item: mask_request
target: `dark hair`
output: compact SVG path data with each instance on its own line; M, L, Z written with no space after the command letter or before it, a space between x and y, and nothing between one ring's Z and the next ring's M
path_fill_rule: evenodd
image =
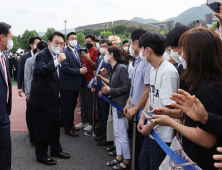
M182 35L179 41L179 47L184 49L183 50L183 55L186 61L187 65L185 72L181 75L181 79L185 80L186 82L187 83L192 85L191 87L191 91L195 91L200 85L210 80L214 80L215 84L222 85L222 64L221 66L222 60L222 42L219 36L213 30L201 27L198 27L188 31Z
M136 29L131 33L131 38L134 43L135 40L139 40L139 39L143 34L147 33L147 30L140 28Z
M109 40L107 40L108 47L109 46L113 46L112 42Z
M29 45L32 44L34 44L34 42L37 38L38 39L41 41L41 38L37 36L34 36L30 38L29 41ZM30 51L31 49L31 47L29 46Z
M93 40L91 41L95 41L96 37L95 39L95 35L91 34L90 34L86 36L85 39L90 38Z
M48 39L51 43L52 41L54 37L54 36L58 36L62 37L65 42L65 38L64 34L63 34L60 32L57 31L53 32L53 33L49 35Z
M127 43L129 43L129 41L128 40L124 40L123 43L123 45Z
M144 47L144 49L148 47L150 47L157 56L162 56L164 54L165 50L165 37L161 34L157 32L151 31L153 32L148 32L141 36L140 40L139 41L139 48Z
M9 30L11 27L12 26L8 24L3 22L0 22L0 34L2 34L6 36L8 35L9 31Z
M181 24L179 25L178 25L171 30L168 34L166 40L166 47L170 46L173 47L178 47L178 43L180 38L182 35L182 34L191 29L194 28L193 26L189 25L190 26Z
M123 64L125 64L129 61L126 59L126 55L124 51L121 47L115 46L109 46L108 48L108 52L111 53L113 53L114 58L118 63Z
M107 40L103 39L100 41L100 44L107 43L108 46Z
M71 32L67 34L66 39L68 40L70 35L76 35L76 33L75 32Z
M37 49L41 50L40 51L47 47L48 45L49 44L45 41L44 40L40 41L37 45Z

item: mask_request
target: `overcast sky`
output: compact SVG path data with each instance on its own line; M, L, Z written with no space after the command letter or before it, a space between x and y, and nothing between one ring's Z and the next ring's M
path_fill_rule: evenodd
M175 17L186 10L192 7L199 6L207 1L205 0L188 0L184 1L180 0L77 0L9 0L0 0L1 4L0 13L0 22L5 22L12 25L12 30L14 35L22 34L26 29L31 30L35 30L38 32L45 32L47 28L52 27L58 30L64 29L64 20L67 19L67 29L69 29L90 24L94 24L98 23L111 21L125 19L129 20L134 17L151 18L156 19L160 21L171 17Z

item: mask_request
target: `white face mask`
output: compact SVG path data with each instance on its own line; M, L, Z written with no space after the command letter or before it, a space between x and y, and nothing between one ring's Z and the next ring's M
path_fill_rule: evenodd
M37 45L34 45L34 49L37 49Z
M170 55L169 54L165 52L163 55L164 59L168 61L170 60Z
M70 45L70 46L75 48L77 45L77 40L71 40L73 41L69 41Z
M127 46L123 48L125 50L123 51L128 51L129 48Z
M107 50L106 48L100 48L100 52L102 55L106 55L105 54Z
M132 46L131 44L129 50L131 56L134 57L138 56L135 54L135 50L137 49L134 49L133 51Z
M61 52L62 48L58 47L56 47L52 45L51 47L51 51L56 55L57 55Z
M148 63L147 58L146 57L150 55L147 55L145 58L143 55L144 50L142 53L140 50L140 57L142 61L142 62L147 63Z
M8 44L7 45L7 50L11 50L13 48L14 44L12 39L7 39Z
M98 41L96 44L97 49L101 48L100 47L100 43Z
M106 54L104 57L104 62L108 64L108 58Z
M174 52L172 48L171 50L171 57L178 63L182 62L180 61L180 57L182 57L178 54L179 50L178 52Z

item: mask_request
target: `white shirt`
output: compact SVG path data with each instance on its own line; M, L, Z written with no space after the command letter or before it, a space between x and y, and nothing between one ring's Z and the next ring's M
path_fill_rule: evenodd
M131 61L129 61L129 67L128 69L129 79L133 80L132 79L132 78L134 70L133 62Z
M6 59L4 53L0 51L0 62L2 66L3 69L2 58L1 60L2 53L6 62ZM3 70L4 72L4 69Z
M31 52L31 56L35 55L34 54L32 50Z
M49 48L48 46L48 48L53 58L55 67L56 69L60 64L57 59L57 55L54 55Z
M172 104L170 103L175 103L175 101L171 100L170 97L172 93L177 93L177 92L179 85L179 77L178 72L174 66L170 63L168 61L164 61L160 66L159 69L154 69L154 67L153 66L150 72L150 87L149 104L149 108L148 110L149 112L156 107L161 106L167 106ZM156 125L153 130L162 138L164 142L171 143L173 139L174 133L173 129L168 126L166 126ZM151 135L149 137L153 138Z

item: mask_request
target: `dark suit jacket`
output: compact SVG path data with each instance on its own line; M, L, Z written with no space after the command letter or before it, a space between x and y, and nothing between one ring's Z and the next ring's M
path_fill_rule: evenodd
M17 78L17 83L18 89L22 89L22 87L24 92L24 69L25 63L27 58L31 57L32 53L31 55L31 50L29 53L22 55L19 63L19 68Z
M103 63L100 68L100 69L105 68L106 68L108 72L108 76L109 74L111 69L111 65L104 62ZM102 83L100 78L96 78L97 80L97 89L98 87L97 91L101 91L103 86L104 86ZM100 57L98 58L97 59L97 63L96 72L99 66L101 61L102 61L102 58ZM93 81L92 88L95 88L94 83ZM99 70L98 74L103 76Z
M74 55L73 51L68 47L63 51L66 55L66 59L61 65L61 88L64 90L74 91L78 91L83 87L85 86L85 79L84 75L80 74L80 68L82 67L82 63L80 63L79 63ZM81 60L77 51L78 58L79 56L79 61L81 62Z
M0 123L1 121L5 115L4 111L5 112L7 112L10 116L11 112L12 99L11 95L12 97L12 87L10 77L9 68L7 62L8 64L8 60L9 59L5 58L6 59L5 61L7 72L8 81L9 91L9 99L7 104L7 86L6 82L3 68L1 62L0 65L0 109L1 107L0 112ZM6 103L6 108L5 106Z
M57 73L57 69L55 67L53 58L48 48L48 47L44 49L36 56L36 59L33 74L33 80L31 85L30 100L30 105L34 107L43 110L54 110L58 106L60 87L60 81Z
M125 105L129 97L130 88L130 84L128 72L125 66L117 63L113 68L111 71L110 78L110 93L113 102L122 106L126 106ZM120 118L125 116L122 110L117 109L118 118Z

